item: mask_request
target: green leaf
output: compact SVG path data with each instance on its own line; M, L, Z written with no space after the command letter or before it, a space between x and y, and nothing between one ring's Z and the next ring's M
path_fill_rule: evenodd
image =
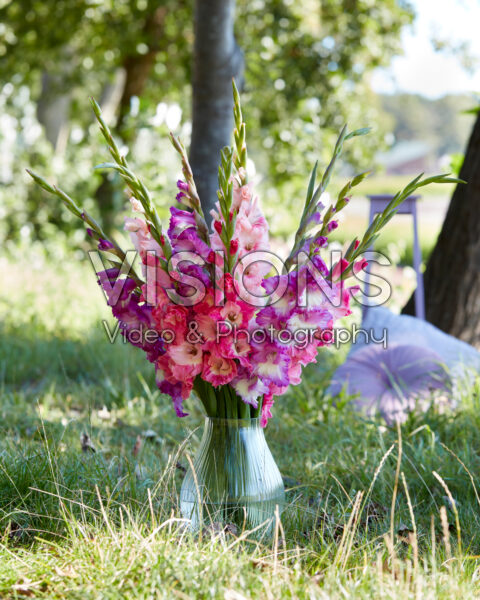
M366 128L361 128L353 131L349 133L345 136L345 140L351 139L351 138L359 136L367 135L372 129L371 127L364 127Z
M372 171L366 171L364 172L359 174L354 177L351 182L352 187L356 186L359 184L370 175Z
M316 177L316 174L318 166L318 161L316 161L310 177L305 204L305 207L309 205L312 199L314 193Z

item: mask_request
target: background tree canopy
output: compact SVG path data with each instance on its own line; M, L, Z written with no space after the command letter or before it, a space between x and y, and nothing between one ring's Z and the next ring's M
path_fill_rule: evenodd
M22 170L28 165L67 183L70 192L92 210L95 196L103 219L112 226L116 210L126 202L121 186L90 169L103 159L103 148L93 125L88 98L91 94L100 100L109 122L131 150L131 162L140 169L155 192L159 208L171 201L174 190L172 171L179 169L165 139L168 129L174 129L189 143L191 94L190 87L193 34L192 4L181 0L120 0L105 2L47 0L35 2L23 0L5 3L0 10L0 76L4 84L1 96L2 112L1 145L10 154L2 169L3 239L14 239L20 233L26 238L49 239L58 226L69 236L77 227L63 210L27 183ZM294 206L303 182L316 157L326 159L331 142L345 120L352 128L372 124L376 132L352 148L348 161L363 167L383 142L384 130L380 104L368 87L368 73L398 53L401 28L412 21L413 11L407 2L392 0L375 3L365 0L330 0L296 3L290 0L241 0L237 2L235 35L245 55L244 105L247 118L250 155L264 176L263 191L267 206L276 205L271 225L281 233L284 229L284 217Z

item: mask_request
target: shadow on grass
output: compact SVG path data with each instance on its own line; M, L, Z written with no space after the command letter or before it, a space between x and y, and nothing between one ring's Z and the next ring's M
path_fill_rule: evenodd
M127 345L119 335L115 343L110 344L106 335L101 329L86 331L84 337L79 339L51 335L26 328L17 328L0 323L0 384L4 390L30 395L37 395L54 385L56 389L68 390L74 384L101 386L106 394L103 404L122 395L122 389L127 396L142 392L142 385L139 381L138 374L151 386L154 382L154 366L146 361L142 351Z

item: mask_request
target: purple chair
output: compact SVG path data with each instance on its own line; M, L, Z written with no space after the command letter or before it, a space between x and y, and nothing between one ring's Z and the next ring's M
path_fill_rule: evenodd
M417 318L425 320L424 288L423 283L423 275L421 271L421 254L418 237L416 202L420 197L418 194L407 198L400 206L398 210L398 214L411 214L413 218L414 246L413 265L416 273L417 283L414 294L415 302L415 313ZM373 222L375 215L382 212L393 198L391 195L369 195L370 205L369 225ZM369 285L369 267L366 268L364 295L368 295ZM363 306L363 316L364 318L368 307ZM373 248L368 249L373 251Z

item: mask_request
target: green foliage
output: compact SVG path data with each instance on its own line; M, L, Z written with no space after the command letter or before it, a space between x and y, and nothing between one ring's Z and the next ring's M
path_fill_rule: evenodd
M60 208L27 184L21 173L25 167L68 182L68 191L91 211L94 195L101 199L99 211L108 231L126 201L119 178L112 177L107 186L98 174L92 175L88 165L100 162L98 139L91 127L91 114L86 97L106 95L119 68L126 69L129 77L125 86L114 132L133 146L138 133L148 150L137 160L146 179L152 181L158 209L163 214L173 195L164 193L165 186L172 186L172 161L166 146L158 140L163 135L150 124L159 102L178 103L184 114L183 121L188 124L191 55L193 35L192 3L181 0L166 0L162 4L151 0L123 0L93 4L84 0L35 2L5 2L0 9L0 77L7 83L1 96L7 114L16 121L17 140L6 150L12 158L12 172L4 181L0 194L7 218L2 223L1 239L18 237L21 228L26 239L51 239L58 226L69 237L77 226ZM250 125L251 157L267 178L264 188L273 228L280 199L287 211L291 210L306 174L306 166L331 142L335 131L347 120L352 127L377 121L375 102L365 83L368 72L399 50L400 29L412 20L412 11L407 3L390 0L380 3L329 0L321 3L293 3L287 0L238 1L237 6L236 35L246 57L246 119ZM66 154L55 156L41 132L31 136L32 127L39 128L34 115L39 105L65 94L71 103L64 117L68 139ZM378 148L378 134L366 145L359 146L346 156L354 164L365 163ZM41 83L46 72L49 76L49 87ZM130 100L140 92L139 102ZM75 245L84 237L76 234Z
M374 98L365 83L369 71L378 66L386 64L392 55L400 50L399 37L401 28L412 21L412 9L407 3L390 0L381 3L328 0L320 2L296 3L279 0L259 0L255 2L238 2L237 36L246 58L246 118L251 130L251 145L262 158L261 169L268 174L277 185L305 172L305 164L312 164L327 143L333 145L336 134L345 122L352 128L379 121ZM370 159L378 147L379 133L347 153L349 160L358 164ZM327 161L328 154L321 157Z
M0 22L4 24L0 32L0 76L3 81L12 81L15 85L28 84L38 93L41 72L61 76L58 92L73 91L79 102L78 110L88 116L88 108L85 104L85 96L92 95L99 96L99 92L110 81L114 69L124 65L128 58L142 56L155 49L158 65L151 74L149 85L153 91L159 84L169 93L180 99L183 90L180 84L186 82L189 70L188 61L189 44L192 38L191 8L189 3L179 0L167 0L161 3L151 0L118 0L95 3L85 0L22 0L4 2L0 11ZM160 22L161 36L154 35L153 22Z

